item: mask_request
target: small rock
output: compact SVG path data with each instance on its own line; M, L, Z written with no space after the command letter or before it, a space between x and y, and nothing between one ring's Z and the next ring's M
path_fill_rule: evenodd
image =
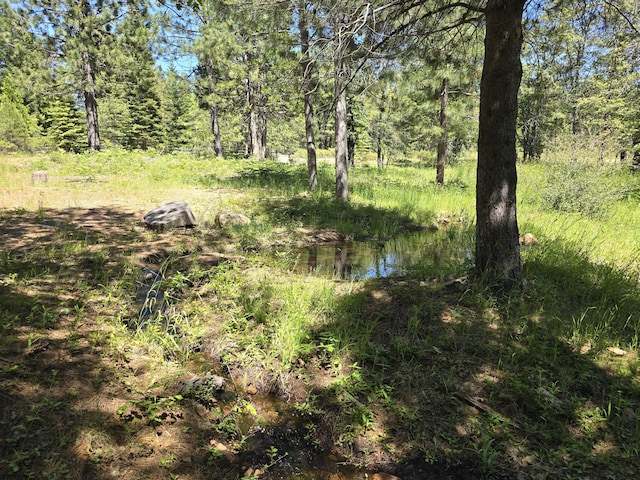
M617 347L608 347L607 350L617 356L623 356L627 354L628 352L624 350Z
M223 378L216 375L207 375L203 376L196 376L188 380L181 382L178 393L182 395L189 395L194 390L204 387L209 388L215 391L220 391L224 389L225 382Z
M520 239L520 243L523 245L527 246L536 245L538 242L536 238L533 234L529 233L525 233Z
M32 172L31 177L32 183L36 184L37 183L44 183L48 182L48 175L46 171L40 170L41 171L36 171Z
M224 227L228 225L236 225L240 226L244 225L248 225L252 222L249 217L241 213L226 211L221 211L216 214L215 221L216 226L220 228Z
M258 391L257 390L256 386L250 383L246 389L246 393L250 395L256 395Z

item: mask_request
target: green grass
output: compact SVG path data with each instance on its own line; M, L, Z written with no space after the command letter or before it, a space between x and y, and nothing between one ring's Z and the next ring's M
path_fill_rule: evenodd
M47 478L70 478L78 473L77 447L85 445L86 475L99 478L118 465L125 471L143 470L148 478L205 478L209 468L228 478L242 478L249 465L286 478L300 451L337 448L341 462L376 469L394 469L401 478L411 472L471 471L476 478L635 478L640 470L640 390L638 348L640 333L640 178L615 167L592 174L618 194L567 210L548 198L583 189L585 184L549 184L551 162L519 166L519 219L521 232L532 232L539 243L521 248L529 285L522 291L500 299L472 284L449 282L466 274L473 259L475 165L467 161L448 167L444 187L434 184L435 171L417 165L379 169L363 165L350 172L351 203L334 201L332 167L321 164L319 191L306 193L306 165L104 152L94 155L0 159L5 196L1 197L0 227L8 243L0 249L0 395L6 407L0 420L0 474L14 478L35 478L46 469ZM304 240L301 231L330 230L349 240L387 240L410 230L438 227L422 258L404 277L354 282L295 272L295 248ZM202 224L190 232L151 233L140 226L140 213L160 202L187 198ZM135 287L142 263L154 263L163 273L167 311L146 325L136 324ZM176 385L191 374L222 374L230 385L221 399L179 396ZM212 219L220 209L239 210L253 218L250 226L216 229ZM44 185L30 185L30 171L46 168L51 181ZM66 181L88 175L95 181L82 183ZM259 390L257 398L244 393L250 384ZM301 474L312 478L313 465Z

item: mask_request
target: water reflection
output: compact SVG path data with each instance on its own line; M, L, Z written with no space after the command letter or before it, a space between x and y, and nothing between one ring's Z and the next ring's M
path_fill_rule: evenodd
M317 245L304 248L299 251L299 261L295 271L302 273L314 272L321 275L334 275L342 279L355 280L362 280L372 278L380 278L406 273L408 267L414 264L427 255L437 260L439 249L435 241L439 232L427 231L420 231L400 236L387 242L352 242L339 244Z

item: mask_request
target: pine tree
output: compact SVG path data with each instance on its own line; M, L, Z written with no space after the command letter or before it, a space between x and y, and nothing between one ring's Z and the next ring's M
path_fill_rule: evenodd
M87 124L82 121L82 113L76 108L74 100L68 97L66 98L59 98L53 101L45 108L46 121L44 126L48 137L57 148L69 152L74 152L79 153L86 149L85 137L86 133L85 129Z
M197 102L189 81L185 78L177 74L175 70L170 70L166 75L162 83L163 123L165 134L165 144L170 151L173 151L193 146L194 125L197 114Z
M29 113L27 108L23 102L23 96L19 89L15 86L10 78L5 77L0 86L0 152L29 151L32 149L33 139L38 133L38 129L36 121Z

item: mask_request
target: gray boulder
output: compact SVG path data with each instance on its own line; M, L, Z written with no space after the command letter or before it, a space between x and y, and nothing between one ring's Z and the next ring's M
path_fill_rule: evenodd
M167 228L178 227L193 228L196 224L195 217L187 202L171 202L162 205L148 212L144 217L144 221L148 227L156 230L161 231Z

